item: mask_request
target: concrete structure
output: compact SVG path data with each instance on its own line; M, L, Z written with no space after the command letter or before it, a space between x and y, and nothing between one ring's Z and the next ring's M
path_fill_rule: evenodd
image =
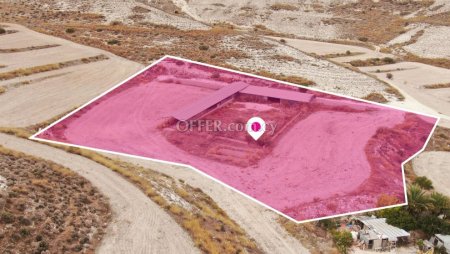
M386 223L386 218L380 218L364 216L357 216L354 221L362 228L359 232L359 240L363 242L364 246L368 249L372 249L376 251L388 250L395 249L398 241L405 241L409 238L410 234L404 230L393 226Z
M300 92L281 89L262 87L250 85L244 82L235 82L225 86L205 97L185 107L180 109L172 114L172 117L180 121L184 121L197 118L218 108L230 101L238 94L242 94L261 97L267 100L277 101L281 103L297 103L295 102L307 103L312 101L315 95Z
M447 252L450 251L450 235L435 234L435 235L430 238L430 242L436 247L440 248L443 247L445 248Z

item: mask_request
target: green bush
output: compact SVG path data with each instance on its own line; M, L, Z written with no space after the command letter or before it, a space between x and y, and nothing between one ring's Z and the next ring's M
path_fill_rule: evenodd
M395 208L385 209L381 210L376 213L377 217L386 218L387 223L392 225L403 229L407 231L417 229L417 224L414 216L413 216L406 210L401 207L397 207Z
M353 240L351 233L348 231L334 231L333 233L332 231L333 240L337 248L340 253L345 254L349 253L349 248L352 246Z
M414 184L416 184L421 187L421 188L426 190L430 190L434 188L432 184L432 181L425 176L419 176L421 177L417 177L414 181Z
M6 33L6 30L4 28L0 27L0 34L2 34Z

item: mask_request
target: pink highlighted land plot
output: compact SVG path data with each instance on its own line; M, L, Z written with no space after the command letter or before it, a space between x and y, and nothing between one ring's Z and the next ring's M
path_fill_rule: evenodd
M188 61L165 57L139 74L46 129L38 133L35 138L132 155L190 165L223 183L298 221L356 212L385 206L405 203L405 193L402 163L423 148L438 119L374 104L328 94ZM266 132L256 141L252 139L242 126L251 118L257 116L266 121Z

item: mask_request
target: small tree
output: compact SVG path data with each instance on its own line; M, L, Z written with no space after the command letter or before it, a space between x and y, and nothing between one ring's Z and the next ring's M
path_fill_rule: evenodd
M6 33L6 30L4 28L0 27L0 34L2 34Z
M352 234L348 231L334 231L333 233L332 231L333 239L333 240L339 252L343 254L347 254L349 249L352 245L353 241Z

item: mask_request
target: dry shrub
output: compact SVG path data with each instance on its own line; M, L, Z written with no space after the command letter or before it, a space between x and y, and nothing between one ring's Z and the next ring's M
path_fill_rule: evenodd
M382 207L399 204L400 202L400 200L395 196L394 196L387 194L381 194L378 198L377 203L377 207Z
M363 99L380 103L385 103L389 101L381 94L379 93L373 92L367 95L368 96L363 97Z
M289 11L296 11L300 9L296 6L290 4L280 3L275 3L270 6L270 9L276 11L284 10Z
M450 88L450 83L442 83L440 84L436 84L426 85L422 86L427 89L437 89L446 88Z

